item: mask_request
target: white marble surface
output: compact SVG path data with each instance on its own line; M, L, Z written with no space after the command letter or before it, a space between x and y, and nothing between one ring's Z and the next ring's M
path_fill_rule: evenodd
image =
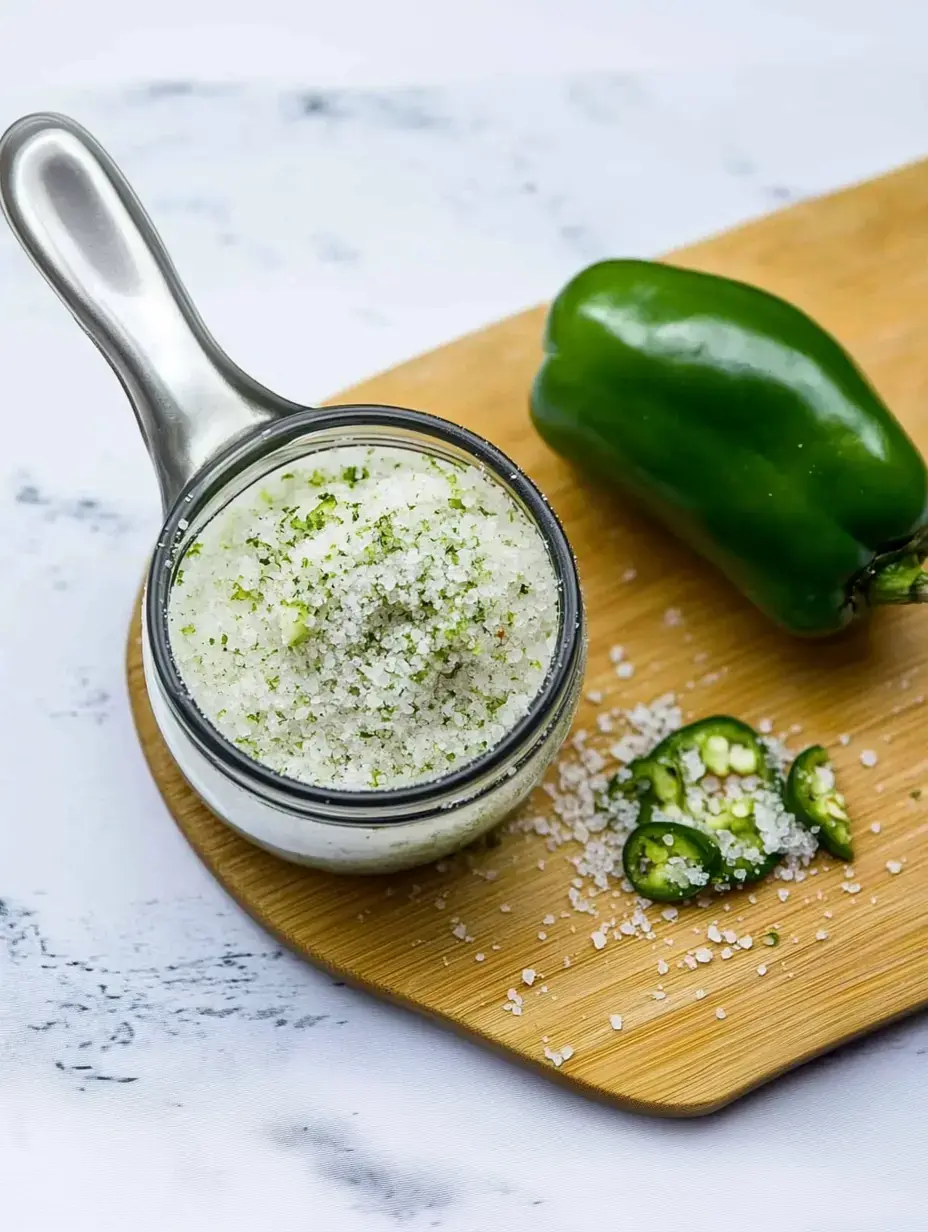
M670 1219L697 1232L737 1219L760 1231L923 1230L922 1169L928 1089L928 1022L918 1017L780 1081L716 1117L696 1123L655 1122L588 1102L405 1013L344 987L283 953L224 897L175 831L146 773L129 718L121 667L125 624L158 518L154 480L118 384L5 233L0 234L0 331L7 441L0 462L0 556L8 599L0 608L3 804L0 839L0 1221L11 1231L187 1228L428 1229L475 1232L522 1226L546 1232ZM125 168L151 210L204 314L233 355L263 381L299 401L311 401L360 376L551 293L575 268L604 253L653 253L777 205L928 153L928 75L915 61L928 25L919 5L800 4L703 6L623 4L477 4L466 22L448 5L342 6L265 3L257 23L240 4L164 4L145 24L98 0L52 26L40 57L35 0L7 0L0 21L6 47L20 45L0 93L5 122L28 106L64 108L92 127Z

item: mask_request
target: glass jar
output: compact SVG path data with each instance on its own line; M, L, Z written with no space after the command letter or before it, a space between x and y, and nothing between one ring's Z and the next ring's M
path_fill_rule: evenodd
M211 809L243 835L285 858L321 867L354 871L388 871L433 860L479 837L514 809L538 783L570 729L582 686L587 646L577 569L561 526L540 492L509 458L476 434L434 417L403 409L369 406L344 406L294 413L226 450L195 477L174 503L152 560L144 605L143 647L146 683L157 723L182 773ZM242 753L204 718L186 688L171 655L167 618L169 592L185 547L226 503L271 471L319 451L351 444L412 449L483 467L501 485L537 527L545 542L558 584L559 616L555 649L546 679L525 717L497 746L451 774L409 787L355 791L320 788L286 778Z
M0 203L17 238L114 368L134 408L159 480L166 519L151 562L143 606L143 659L146 685L159 730L186 779L216 815L247 838L285 859L341 872L385 872L432 861L475 840L512 811L537 785L570 729L580 696L586 657L584 618L576 565L560 523L539 491L512 461L487 441L456 425L420 412L378 406L298 407L262 387L230 362L203 325L152 225L118 168L89 134L66 117L39 115L19 120L0 141ZM544 683L523 719L496 746L468 764L436 780L401 788L348 791L316 787L284 777L240 752L201 714L183 683L171 653L167 615L169 592L186 545L222 507L265 474L300 457L345 444L399 447L477 465L502 485L536 526L547 548L558 584L559 619L555 650Z

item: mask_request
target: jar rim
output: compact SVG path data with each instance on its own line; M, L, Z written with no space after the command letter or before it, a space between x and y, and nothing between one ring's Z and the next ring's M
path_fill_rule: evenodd
M540 490L510 457L478 434L432 414L384 405L347 404L293 412L232 442L191 478L169 511L151 561L146 589L145 622L155 670L174 716L201 751L242 785L268 790L288 805L364 811L381 806L402 816L384 817L382 822L408 820L407 811L449 796L471 798L484 794L478 783L502 768L521 751L531 749L550 725L551 713L572 678L584 645L584 612L576 562L561 523ZM493 747L452 772L417 783L391 788L351 790L314 785L284 775L246 755L220 733L197 706L178 669L171 648L168 623L168 601L187 526L208 501L220 493L242 470L298 438L344 427L408 429L461 449L496 476L522 502L548 549L559 593L559 621L554 650L546 676L523 718Z

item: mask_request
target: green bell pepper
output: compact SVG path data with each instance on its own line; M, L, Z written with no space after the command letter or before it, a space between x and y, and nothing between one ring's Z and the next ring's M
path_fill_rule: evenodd
M872 604L928 602L928 578L920 568L928 552L928 474L917 448L843 348L799 309L757 288L728 279L645 261L611 260L586 268L561 291L548 315L544 360L531 393L532 419L540 434L559 453L618 485L713 562L762 610L787 629L800 634L832 634Z

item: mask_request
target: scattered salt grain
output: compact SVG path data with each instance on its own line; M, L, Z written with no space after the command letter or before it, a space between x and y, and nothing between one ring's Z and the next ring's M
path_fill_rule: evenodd
M544 931L539 931L537 935L539 941L547 941L547 933Z
M865 767L872 768L878 763L878 755L873 749L864 749L859 756L860 763Z
M637 578L637 570L634 568L628 568L621 574L621 580L626 583L629 583L633 581Z
M726 1011L720 1007L716 1009L715 1014L716 1018L720 1020L724 1020L727 1016Z
M467 934L466 926L462 921L453 926L451 930L454 937L459 940L463 941L466 940Z
M615 1031L620 1031L623 1027L623 1019L621 1015L617 1014L612 1014L609 1019L611 1027Z
M609 660L614 664L620 663L624 658L625 651L623 646L619 645L613 645L609 651Z
M758 976L764 976L767 972L767 968L765 964L760 964L757 968L757 972Z
M633 664L629 662L622 662L617 665L615 669L616 676L620 679L629 679L635 674L635 668Z
M671 922L678 918L679 912L677 908L673 907L668 907L661 910L661 915L664 920Z
M586 693L586 698L591 704L598 705L602 703L603 699L603 693L598 690L593 690Z
M591 934L591 940L595 949L598 950L602 950L606 945L608 940L606 935L603 931L597 930Z
M737 943L740 949L749 950L753 947L753 938L749 935L744 935L738 939Z
M683 624L683 617L680 609L674 608L668 608L664 614L664 624L669 627L677 627Z
M548 1047L544 1048L544 1055L557 1069L574 1055L574 1049L570 1044L564 1044L560 1050L555 1050Z
M662 990L656 990L651 993L652 999L656 1001L660 1001L666 998L667 993Z
M705 989L700 988L695 991L695 998L699 1000L704 999L707 994Z
M722 935L725 941L730 945L736 944L738 939L737 934L734 930L729 929L724 931Z
M657 970L658 974L663 975L668 973L669 969L668 963L664 959L660 959L657 964Z
M779 900L783 903L787 901L790 896L790 891L784 888L780 888L777 892Z
M872 833L877 834L881 832L881 822L875 822L870 825L870 829Z
M847 747L851 742L851 734L844 733L838 736L838 743L842 746Z
M730 959L733 955L734 951L730 948L726 946L721 951L721 958L724 960Z
M481 963L485 961L485 956L483 952L478 952L475 956L475 962Z
M818 929L815 935L815 939L818 941L824 941L828 939L829 933L824 929Z
M719 945L722 941L722 935L716 924L712 922L707 929L707 939Z
M886 861L885 866L888 872L893 875L897 875L903 871L903 865L900 861L893 859Z
M693 951L693 956L698 963L705 964L712 961L712 951L705 947L699 947Z
M758 731L762 734L769 735L773 730L774 725L772 720L769 718L761 718L758 723Z
M534 984L536 977L536 971L531 968L524 968L521 975L523 984L530 986Z

